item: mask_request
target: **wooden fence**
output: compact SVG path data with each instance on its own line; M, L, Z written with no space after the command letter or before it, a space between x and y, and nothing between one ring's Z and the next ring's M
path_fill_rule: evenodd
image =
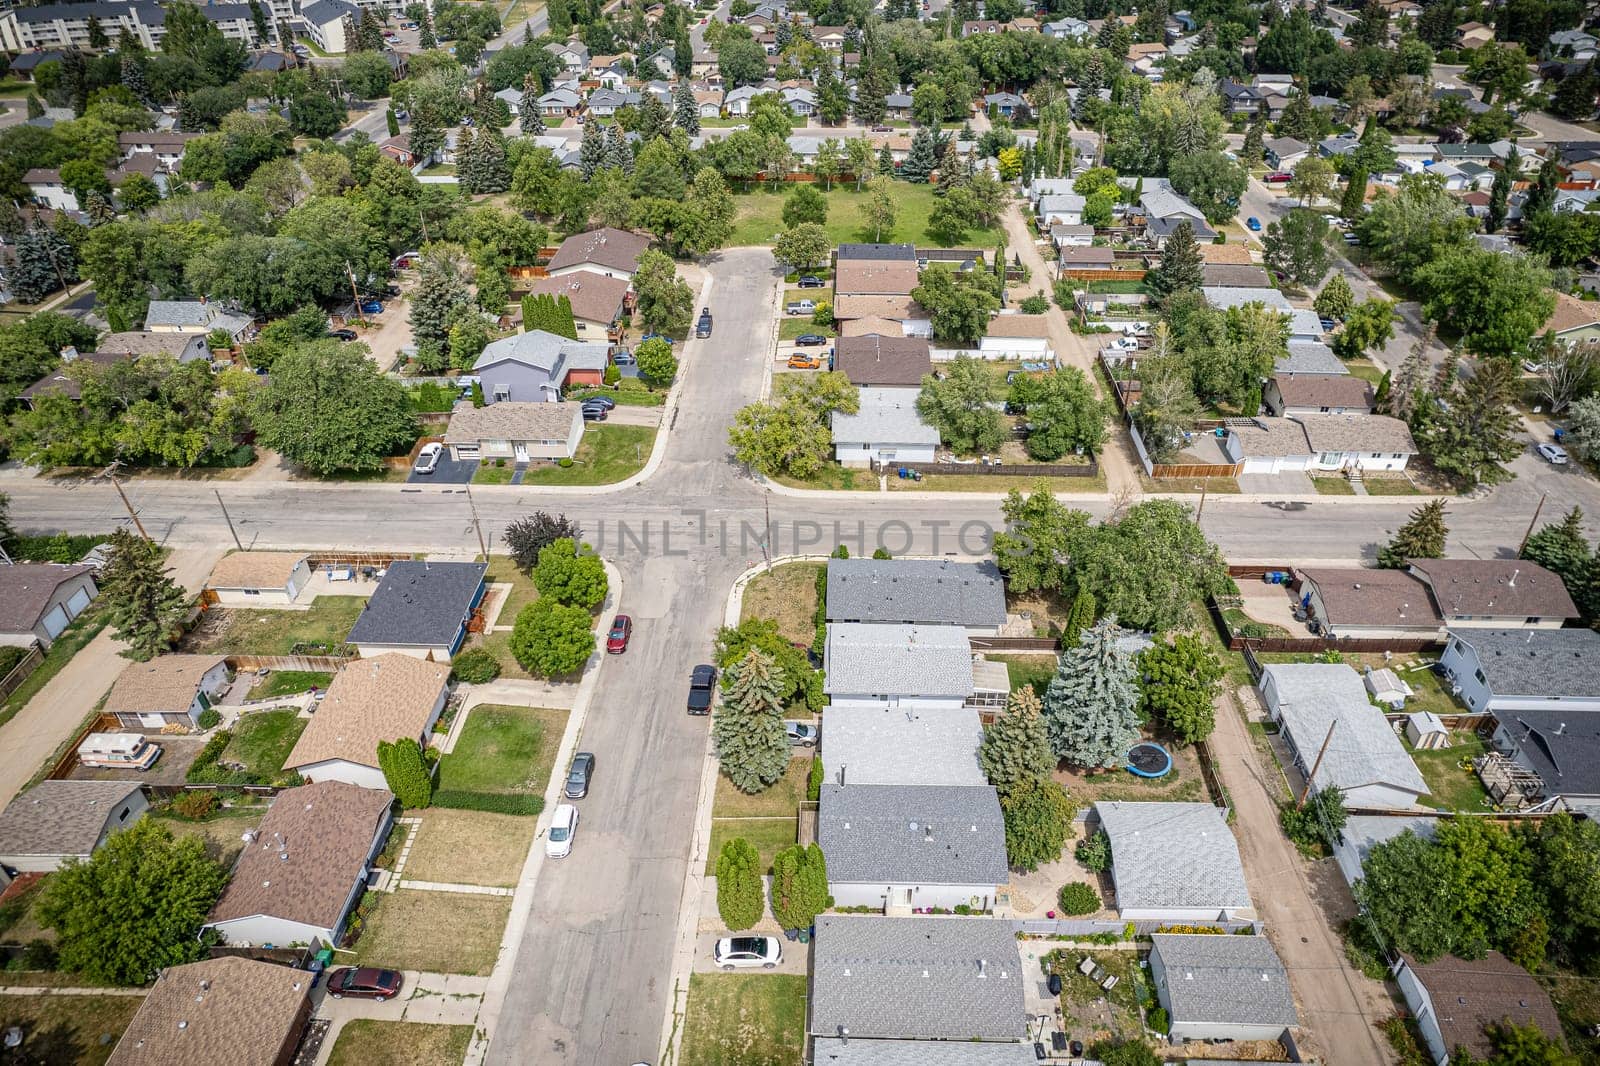
M48 780L59 780L67 778L78 765L77 749L91 733L120 731L120 723L114 715L100 714L71 740L55 764L45 776Z
M247 672L260 669L320 672L336 672L355 659L353 650L349 656L320 656L298 655L270 656L232 655L226 657L228 667L236 672Z
M1221 477L1236 477L1242 470L1242 464L1156 464L1152 463L1149 475L1155 479L1214 478Z
M250 785L203 783L155 783L145 782L142 787L152 800L162 799L171 800L186 792L226 791L242 793L246 795L272 798L281 790L278 786L268 785Z
M1384 638L1341 638L1319 637L1257 638L1245 637L1232 629L1221 607L1212 598L1206 606L1220 637L1230 650L1242 652L1254 675L1259 679L1261 668L1254 654L1264 652L1313 653L1332 650L1354 654L1443 652L1445 642L1437 637Z
M1144 269L1128 268L1106 268L1073 267L1060 269L1060 275L1065 278L1087 282L1104 281L1142 281L1147 273Z
M308 564L314 569L338 568L342 567L355 568L364 567L385 568L396 561L410 561L418 557L408 553L360 552L320 552L308 556Z
M998 465L898 462L885 464L873 459L870 464L874 474L894 473L901 469L911 470L926 474L950 474L990 476L994 475L1056 477L1077 477L1092 478L1098 474L1098 463L1092 460L1086 464L1052 464Z
M4 699L19 688L26 679L44 661L44 654L36 640L24 656L0 681L0 700Z
M1013 919L1012 923L1015 933L1034 936L1082 937L1109 934L1122 935L1131 924L1135 936L1145 936L1184 924L1168 921L1142 920L1129 922L1103 919ZM1261 922L1218 920L1187 924L1215 927L1231 934L1243 930L1259 933Z

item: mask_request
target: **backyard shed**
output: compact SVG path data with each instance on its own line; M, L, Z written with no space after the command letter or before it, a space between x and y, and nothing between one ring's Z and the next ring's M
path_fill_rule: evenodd
M1449 748L1451 744L1448 730L1437 714L1427 711L1421 711L1408 715L1405 729L1407 739L1415 750L1440 750Z
M1373 669L1369 667L1365 673L1364 684L1367 691L1375 700L1384 705L1398 709L1404 706L1405 701L1414 694L1409 684L1399 678L1393 670L1386 668Z

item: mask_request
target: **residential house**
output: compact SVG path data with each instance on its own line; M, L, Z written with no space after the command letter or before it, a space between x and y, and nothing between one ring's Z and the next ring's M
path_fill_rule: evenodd
M724 97L723 108L730 117L748 117L754 98L772 90L768 87L756 85L743 85L727 91Z
M1260 936L1154 933L1149 958L1150 975L1162 1007L1166 1009L1170 1024L1169 1035L1175 1041L1223 1040L1242 1041L1275 1041L1299 1022L1285 967L1267 937Z
M583 106L582 96L571 88L557 87L539 97L538 103L541 116L545 118L568 118L579 114Z
M118 134L118 146L124 161L144 156L153 158L161 168L170 171L176 169L181 162L187 143L200 136L199 132L182 132L171 130L125 131Z
M560 400L561 390L567 386L600 385L609 360L610 346L604 342L575 341L547 331L538 329L500 339L486 346L475 362L472 373L479 378L485 401L491 405L506 402L552 403Z
M138 782L47 779L17 795L0 813L0 868L4 868L6 883L18 873L54 871L70 859L87 860L115 831L129 827L144 816L149 806Z
M836 265L834 288L836 296L896 296L907 297L918 286L919 274L917 260L890 259L840 258Z
M984 731L977 711L967 707L926 707L909 711L890 706L864 707L829 706L825 712L826 742L821 748L825 780L835 785L854 787L889 785L938 785L977 787L989 784L976 756Z
M563 241L547 266L550 277L558 277L584 270L630 280L637 269L639 256L650 247L651 239L647 236L609 227L575 234Z
M51 62L60 63L64 57L64 53L56 50L39 50L35 49L12 57L7 74L22 81L29 82L34 81L34 73L40 64Z
M333 54L341 54L347 51L349 43L346 39L346 25L354 26L361 20L361 8L344 0L313 0L300 5L298 23L299 27L322 51Z
M959 627L972 637L997 636L1007 619L1003 577L994 561L962 562L946 559L880 559L860 558L828 560L825 602L828 623L873 623Z
M1296 570L1302 582L1301 596L1310 616L1319 621L1327 636L1354 639L1431 639L1440 636L1444 624L1425 586L1417 577L1402 569L1314 567Z
M824 689L834 705L876 708L885 706L905 712L930 708L972 706L1003 706L1010 689L1003 663L975 662L965 630L957 626L854 623L829 623L826 640Z
M108 1066L211 1066L222 1061L234 1066L286 1066L293 1061L312 1011L309 992L313 975L303 970L236 956L227 956L166 968L156 980L108 1059Z
M508 112L512 118L517 118L520 114L520 104L523 90L519 87L508 87L494 92L494 98L499 100L506 104Z
M915 409L919 391L915 388L871 388L860 388L858 410L854 413L834 412L831 417L832 439L837 460L846 467L868 467L874 462L889 465L899 462L929 463L934 461L940 441L938 430L926 422Z
M1007 92L987 93L983 98L983 105L985 110L1000 117L1009 119L1027 107L1026 101L1020 96L1014 93Z
M590 59L589 49L579 41L573 40L564 43L554 42L545 45L545 50L554 56L560 62L566 71L576 73L587 69Z
M589 270L580 270L560 276L533 279L529 287L530 296L549 295L558 299L564 296L570 301L579 340L607 340L624 313L630 290L630 282L625 278Z
M1583 301L1564 293L1557 293L1555 310L1545 325L1544 332L1555 340L1568 344L1592 348L1600 343L1600 310L1600 304Z
M1238 847L1226 823L1226 811L1209 803L1139 802L1099 802L1093 807L1100 826L1110 839L1116 903L1120 918L1126 921L1147 920L1187 923L1254 919L1255 913L1245 882Z
M842 332L847 332L852 322L869 318L882 322L892 322L903 335L930 338L932 334L931 318L928 313L908 295L847 295L836 295L833 308L834 317Z
M392 562L346 639L365 657L381 656L390 651L422 659L431 657L437 662L449 662L466 636L467 624L484 596L486 563L403 561Z
M1489 1061L1498 1053L1487 1030L1505 1024L1536 1029L1553 1042L1561 1043L1564 1029L1547 991L1529 972L1491 948L1480 961L1444 956L1425 964L1406 954L1394 968L1394 975L1411 1014L1421 1032L1428 1056L1435 1066L1446 1066L1462 1048L1475 1060Z
M992 1041L1019 1046L1028 1026L1020 955L1011 923L999 920L934 916L894 917L825 914L818 917L812 947L808 1034L875 1048L880 1040L942 1041L940 1048ZM919 1063L937 1060L916 1058Z
M1256 417L1248 424L1228 425L1223 448L1233 462L1243 464L1243 473L1274 474L1289 471L1402 471L1417 450L1406 423L1388 416L1348 413L1344 414L1306 414L1294 418Z
M1571 707L1546 710L1508 710L1497 715L1498 724L1492 737L1493 748L1518 767L1535 775L1539 784L1531 790L1521 789L1528 802L1559 800L1559 805L1595 817L1600 816L1600 716ZM1491 788L1492 798L1509 805L1505 793Z
M116 716L124 728L157 730L170 726L198 729L200 717L226 689L230 679L226 659L217 655L165 654L146 662L130 663L122 669L111 688L104 705L105 712Z
M31 563L19 562L0 566L0 646L30 646L36 642L45 649L80 615L99 594L92 567L80 564Z
M434 722L438 719L448 696L449 666L438 662L428 662L406 654L392 653L353 662L336 673L317 709L286 760L283 769L299 772L306 780L344 782L370 791L388 788L377 758L377 744L410 738L425 746Z
M145 324L145 331L164 333L196 333L208 335L219 330L226 332L236 344L241 341L253 330L253 320L247 315L201 299L172 301L154 300L149 303Z
M913 116L913 98L911 94L902 92L892 92L885 95L886 118L892 121L910 121Z
M1311 146L1292 137L1276 137L1267 139L1263 143L1265 157L1268 164L1279 170L1292 170L1312 152Z
M455 403L444 438L453 458L459 461L486 460L511 460L518 465L533 462L557 462L575 455L584 432L581 405L574 403L524 402L500 402L478 407L468 400Z
M1083 246L1075 245L1059 249L1059 267L1063 277L1080 277L1086 275L1093 277L1100 271L1115 269L1117 261L1114 250L1105 246Z
M59 169L51 168L31 168L22 175L22 183L29 189L29 196L34 204L54 210L74 213L82 210L76 192L62 180Z
M1044 315L1028 315L1020 313L1002 313L992 318L975 354L980 358L993 359L1016 359L1046 361L1053 359L1054 353L1050 345L1048 317Z
M1202 264L1202 284L1207 287L1258 289L1272 288L1272 280L1264 268L1250 264L1231 264L1206 262Z
M703 119L714 119L720 117L722 110L723 93L721 89L706 87L692 90L697 107L698 116Z
M1347 883L1352 885L1363 876L1363 864L1374 848L1409 832L1424 839L1431 840L1440 819L1432 812L1423 815L1403 816L1390 814L1374 815L1350 814L1333 847L1334 857Z
M1324 343L1314 340L1299 340L1291 339L1287 346L1288 354L1277 361L1274 367L1274 376L1336 376L1347 375L1349 371L1335 353Z
M214 567L205 585L220 605L234 607L290 606L307 587L312 577L312 569L307 552L237 551L225 555Z
M1562 56L1581 61L1594 58L1597 53L1597 40L1595 36L1578 29L1555 31L1548 36L1549 54L1557 56Z
M932 372L929 343L926 338L903 336L897 328L893 335L874 334L842 337L836 341L833 369L844 374L851 383L859 387L891 387L918 388L924 377Z
M81 378L87 366L105 367L132 357L127 352L104 352L79 353L73 348L69 347L62 350L62 361L55 369L24 389L17 397L31 410L36 406L34 401L50 396L63 396L74 401L81 398ZM186 346L192 346L209 358L209 351L203 335L130 334L140 336L163 337L178 337Z
M992 910L1000 887L1010 882L1005 849L1005 830L996 790L990 785L875 785L854 782L846 768L846 784L823 783L818 806L817 841L827 859L829 891L839 906L882 907L887 914L908 915L915 910L968 906L977 911Z
M1452 628L1533 628L1556 629L1579 618L1579 612L1559 576L1531 561L1498 559L1415 559L1406 561L1410 572L1426 585L1446 625Z
M1275 374L1263 388L1263 403L1269 415L1276 417L1294 417L1319 414L1373 414L1375 407L1375 390L1371 383L1353 375L1311 375Z
M1049 227L1049 235L1052 242L1060 253L1069 248L1086 248L1091 246L1095 233L1095 227L1087 225L1064 225L1056 224Z
M1503 720L1509 712L1542 711L1590 712L1600 710L1600 634L1590 629L1490 629L1450 627L1446 648L1439 662L1459 690L1459 696L1472 711L1492 713Z
M365 888L371 866L391 831L394 796L385 788L367 788L337 780L324 780L280 791L257 829L250 832L222 895L212 907L201 930L214 930L230 946L284 946L317 942L329 947L339 944L349 914Z
M1269 713L1280 725L1302 775L1316 765L1312 789L1339 788L1348 807L1408 810L1429 794L1429 788L1390 726L1369 700L1361 675L1348 665L1332 663L1267 664L1258 684ZM1336 731L1338 743L1327 743L1330 730Z
M1144 233L1145 238L1151 242L1156 249L1163 249L1167 241L1179 225L1188 225L1195 239L1203 243L1212 241L1218 235L1203 220L1182 214L1163 217L1147 216Z
M619 89L603 87L595 90L588 98L586 105L588 113L595 118L611 118L624 107L637 106L641 99L640 93L623 91Z
M386 139L379 144L378 149L381 154L394 160L410 170L418 161L410 147L410 138L408 133L403 133L394 137Z
M1079 40L1088 36L1091 31L1088 23L1082 19L1067 17L1046 23L1042 27L1042 31L1045 35L1059 39Z
M811 89L800 87L789 87L781 90L781 98L790 111L796 118L807 119L816 113L818 103L816 95Z
M856 260L895 260L916 262L918 257L915 245L910 243L843 243L836 248L835 257L837 261Z
M876 335L888 338L899 338L907 335L901 322L896 320L874 316L869 316L838 322L839 336L851 338Z
M1032 1066L1036 1061L1032 1046L1018 1042L1002 1043L990 1042L911 1040L854 1040L833 1036L813 1039L812 1066Z
M1286 316L1292 315L1295 310L1280 290L1255 287L1212 286L1204 285L1200 290L1208 305L1221 311L1256 304Z
M1240 83L1225 77L1218 86L1225 115L1231 118L1237 116L1249 118L1256 116L1264 106L1265 94L1254 85Z
M1036 205L1038 229L1044 231L1057 224L1076 226L1083 225L1083 212L1086 205L1086 198L1078 194L1069 192L1044 196L1040 197Z

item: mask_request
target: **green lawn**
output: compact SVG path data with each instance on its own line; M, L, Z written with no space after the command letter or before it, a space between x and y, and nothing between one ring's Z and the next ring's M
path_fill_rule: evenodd
M72 622L52 644L42 661L0 705L0 726L9 720L52 678L65 666L76 653L94 639L104 627L105 620L98 606L93 605Z
M1057 661L1055 655L987 655L987 659L1006 663L1012 691L1016 691L1024 685L1031 685L1035 693L1042 699L1046 688L1057 673Z
M1385 371L1367 359L1345 360L1345 366L1351 375L1370 382L1375 385L1382 380Z
M501 610L497 624L506 625L513 624L517 614L522 608L535 601L538 595L530 575L520 572L508 555L490 555L489 567L486 573L486 583L491 584L510 584L512 588Z
M330 650L342 646L366 602L363 596L320 596L304 611L260 609L213 609L186 641L183 650L196 653L274 655L293 655L298 644L325 646ZM215 625L209 617L214 614L221 616Z
M368 1066L373 1063L382 1063L386 1066L458 1066L466 1056L473 1032L473 1026L420 1023L359 1018L348 1021L341 1029L328 1062L330 1066Z
M588 423L571 467L553 465L530 467L521 484L559 486L612 484L626 479L639 471L649 459L657 431L655 427L598 424Z
M829 206L828 218L824 226L832 244L858 241L913 242L923 246L938 246L943 243L927 234L928 221L935 202L933 186L896 181L893 188L897 212L895 227L879 236L864 226L859 207L867 200L865 193L856 192L853 185L836 185L832 191L823 190ZM770 244L783 229L782 213L786 193L763 189L734 196L738 211L729 245ZM962 247L993 248L999 236L999 229L973 229L957 244Z
M22 1028L25 1042L12 1061L23 1063L76 1063L80 1066L98 1066L106 1062L143 1000L136 996L47 995L0 995L0 1029Z
M817 490L878 491L878 478L868 469L842 467L828 463L815 477L805 480L781 475L772 479L782 484L799 488Z
M498 466L492 461L485 461L480 463L472 478L472 484L493 485L507 485L511 483L515 468L509 463L503 466Z
M1426 494L1406 477L1392 478L1374 478L1363 479L1368 495L1377 496L1417 496Z
M242 764L251 773L268 780L280 774L285 760L309 721L292 709L281 709L244 714L235 725L232 738L222 753L222 761Z
M354 965L486 976L492 970L511 905L511 898L401 889L391 893L368 893L361 906L366 913L364 928L355 949ZM341 963L351 961L341 955Z
M801 975L737 974L696 974L691 975L681 1051L681 1066L798 1066L803 1055L806 1008L807 978Z
M1347 479L1341 476L1325 476L1321 477L1312 477L1311 479L1318 493L1323 495L1346 496L1355 495L1355 489Z
M530 792L543 795L568 717L568 711L493 705L481 705L472 709L452 752L440 760L439 789L497 792Z
M925 474L917 480L889 476L888 481L889 491L924 492L937 492L941 491L1004 494L1014 489L1025 494L1038 490L1041 480L1049 491L1057 493L1104 493L1106 489L1105 475L1102 471L1091 477L1066 477L1019 473L998 475L964 474ZM1005 468L1014 471L1024 471L1027 467L1020 465Z
M747 795L736 788L726 776L718 774L713 809L713 818L756 818L779 817L792 821L800 803L805 797L813 749L797 748L805 757L791 758L788 769L781 779L765 791L754 795Z
M715 875L717 857L725 841L738 837L744 837L754 845L759 853L763 873L770 873L771 864L777 852L798 842L796 817L792 813L785 817L766 817L735 819L713 818L706 869L708 875Z
M279 670L273 671L250 689L247 698L252 700L274 698L304 693L312 688L325 689L330 684L333 674L324 672L310 671Z
M1482 813L1491 810L1488 794L1472 769L1461 769L1461 763L1484 753L1485 745L1475 734L1468 732L1453 732L1451 736L1452 747L1441 750L1410 750L1411 757L1430 789L1430 797L1423 801L1439 809L1476 813Z
M149 817L157 818L176 837L197 837L202 841L209 856L229 869L243 848L242 833L256 827L265 816L267 805L221 808L207 819L198 822L176 817L166 812L153 812Z
M815 639L815 613L817 601L817 573L823 569L823 563L797 562L781 565L753 577L744 588L741 606L741 619L766 618L776 621L781 635L792 642L808 645Z

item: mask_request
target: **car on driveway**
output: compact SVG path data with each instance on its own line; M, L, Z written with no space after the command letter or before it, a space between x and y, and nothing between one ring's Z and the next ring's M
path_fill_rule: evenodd
M693 667L687 703L688 713L692 715L709 715L716 678L716 670L712 665L701 664Z
M443 445L437 442L431 442L424 445L419 452L413 468L414 472L418 474L431 474L437 469L443 450Z
M630 616L623 614L616 615L607 634L606 650L610 654L621 654L626 652L631 635L632 624Z
M602 406L585 403L582 408L582 417L584 421L605 421L608 416L608 409Z
M1249 216L1246 221L1246 225L1249 230L1253 232L1260 232L1262 229L1262 225L1259 219L1254 216Z
M358 335L352 330L342 328L330 331L330 336L344 342L351 342L357 340Z
M811 370L820 369L822 364L820 357L810 354L797 352L791 355L787 363L789 369Z
M827 344L827 337L819 334L801 334L795 341L796 346L803 347L808 347L821 346Z
M785 731L791 746L801 746L812 747L816 746L819 735L819 730L814 724L794 721L785 721Z
M387 1000L398 994L403 984L403 977L399 972L385 969L347 967L334 970L328 975L327 986L329 995L336 1000L347 997Z
M805 275L798 278L798 287L803 289L816 288L824 288L824 283L820 277L813 275Z
M1344 243L1351 247L1359 246L1361 242L1359 237L1354 231L1346 232L1342 235Z
M593 752L578 752L573 757L569 770L563 792L565 798L572 800L582 799L586 796L591 783L596 761Z
M1267 174L1262 181L1268 184L1285 184L1293 180L1293 173L1286 171L1278 171Z
M550 858L561 858L570 854L579 820L578 808L570 804L562 802L554 809L546 840L546 855Z
M582 402L585 406L594 406L601 407L608 411L612 410L617 406L615 400L605 396L598 395L586 397Z
M617 366L634 365L636 361L628 348L617 348L612 354L612 363Z
M718 939L713 950L713 963L724 971L740 968L759 968L774 969L782 959L781 941L771 936L744 936Z
M381 314L384 309L382 302L374 300L364 301L360 304L360 309L363 314Z
M1566 465L1569 461L1568 455L1564 448L1555 444L1546 442L1537 444L1536 451L1552 465Z

